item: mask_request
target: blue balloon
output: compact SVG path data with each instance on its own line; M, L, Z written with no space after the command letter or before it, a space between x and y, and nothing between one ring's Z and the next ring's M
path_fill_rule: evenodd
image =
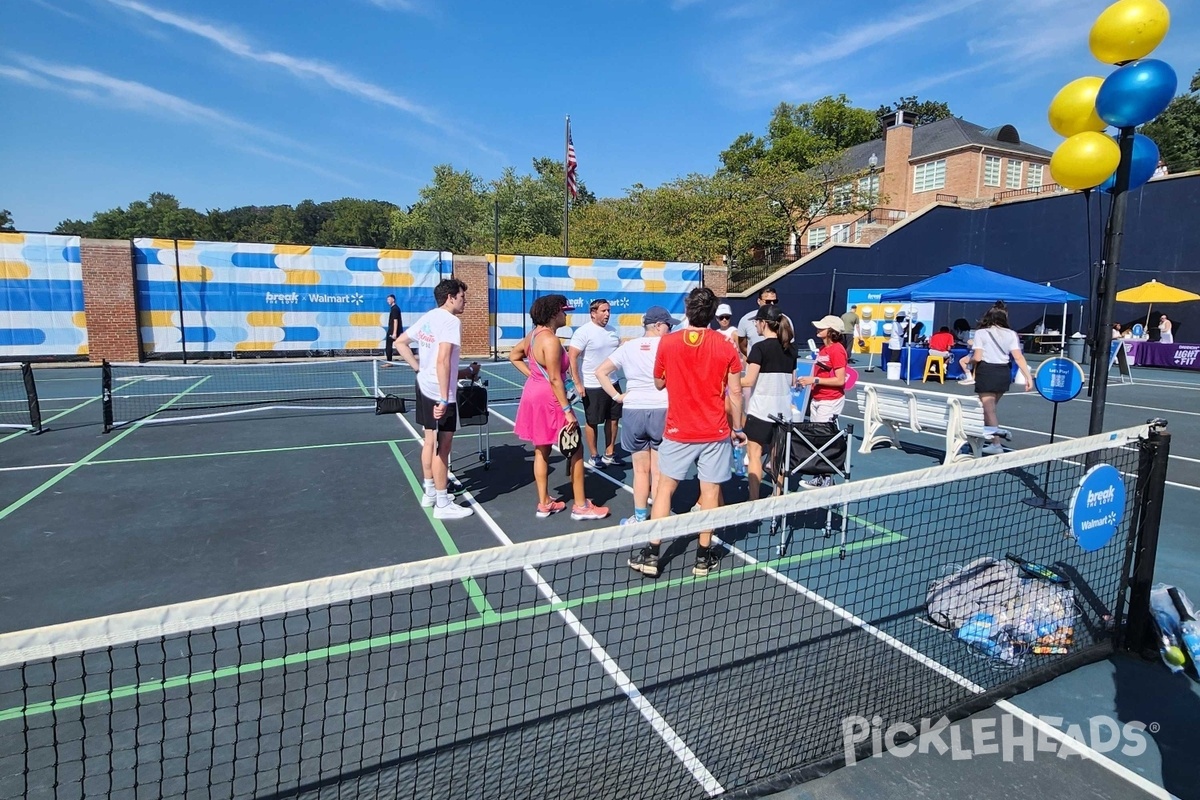
M1140 187L1151 179L1157 167L1160 155L1156 143L1148 137L1142 134L1134 134L1129 186L1130 190ZM1101 191L1112 193L1115 187L1115 173L1096 188ZM1118 142L1120 137L1114 137Z
M1099 116L1107 123L1122 128L1140 125L1154 118L1164 110L1174 97L1177 86L1177 78L1172 68L1164 62L1156 59L1144 59L1129 63L1112 72L1100 87L1096 99L1096 109Z

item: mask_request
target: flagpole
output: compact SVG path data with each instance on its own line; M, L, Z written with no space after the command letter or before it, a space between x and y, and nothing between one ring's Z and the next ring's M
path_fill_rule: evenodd
M564 194L563 219L564 223L563 230L563 258L568 257L569 232L569 179L570 115L566 116L564 147Z

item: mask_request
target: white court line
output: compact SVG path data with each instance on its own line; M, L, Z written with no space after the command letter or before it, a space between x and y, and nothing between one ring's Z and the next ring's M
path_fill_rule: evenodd
M9 467L4 467L0 468L0 472L22 471L44 469L59 469L72 466L72 463L61 463L59 464L44 464Z
M725 793L724 788L640 690L572 611L567 608L556 611L611 678L710 797ZM463 496L500 542L508 546L514 543L469 491L462 491ZM562 599L532 565L523 567L525 573L533 582L542 596L554 605L562 605ZM424 440L403 414L395 414L416 442Z
M795 590L811 601L816 603L932 670L978 694L985 693L985 689L938 662L925 656L908 645L873 626L847 610L813 592L796 581L770 567L762 567L764 573ZM996 702L996 707L1035 727L1049 738L1058 740L1060 744L1084 758L1095 762L1100 766L1155 797L1170 800L1173 796L1164 789L1101 753L1076 740L1065 732L1047 723L1007 700ZM748 564L759 564L758 560L736 547L721 540L729 552ZM603 477L632 493L632 488L601 471L596 471ZM513 425L511 420L497 414L500 419Z

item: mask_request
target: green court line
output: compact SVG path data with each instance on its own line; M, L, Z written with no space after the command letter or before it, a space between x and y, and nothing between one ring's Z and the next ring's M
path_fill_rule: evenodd
M72 407L59 412L43 420L43 427L47 424L101 399L102 398L98 395L87 400ZM19 431L0 439L0 444L23 434L32 433L29 431ZM113 390L113 395L136 382L136 381L122 385ZM49 400L55 399L53 398L46 398ZM83 380L81 379L71 379L74 380ZM95 380L90 378L87 380Z
M73 412L101 398L95 397L89 399L70 408L62 411L52 416L42 420L43 427L49 423L57 419ZM0 438L0 444L21 435L31 433L31 431L22 430Z
M497 618L497 614L488 601L484 592L475 579L471 577L461 579L473 604L484 621L491 621ZM433 516L433 508L423 509L447 555L456 555L460 553L444 524ZM423 495L423 488L395 442L387 442L395 459L403 471L417 498Z
M0 511L0 520L5 518L58 483L62 480L131 433L136 430L155 415L151 415L134 423L129 427L114 436L102 445L29 492ZM165 410L201 385L212 376L206 376L176 395L157 409L154 414Z
M243 450L170 455L119 459L98 460L89 462L90 466L174 460L213 457L260 454L370 445L379 445L393 443L401 440L376 440L370 441L334 443Z
M484 622L490 622L496 618L497 614L488 601L485 594L474 578L463 578L462 582L474 606ZM434 517L431 509L423 509L447 555L456 555L460 552L443 523ZM395 441L386 442L404 473L416 497L420 498L424 490ZM358 373L354 372L354 376L364 394L369 397L370 391L363 382Z
M259 673L290 665L301 664L433 638L560 612L690 585L695 585L837 556L841 547L829 547L823 549L731 568L702 577L689 576L644 583L626 588L553 603L542 602L530 607L500 613L494 612L469 619L400 632L260 661L123 686L0 710L0 722L9 721L112 700L216 681L223 678ZM904 541L907 537L893 533L846 545L847 552L855 552Z

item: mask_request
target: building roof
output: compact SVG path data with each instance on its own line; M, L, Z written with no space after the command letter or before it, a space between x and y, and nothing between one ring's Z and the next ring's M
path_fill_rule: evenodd
M1047 158L1053 154L1049 150L1021 141L1016 128L1011 125L1004 125L989 129L954 117L914 127L910 160L969 146L982 146ZM883 168L885 160L884 140L881 138L850 147L845 151L844 162L847 170L868 169L870 156L874 154L877 159L877 168Z

